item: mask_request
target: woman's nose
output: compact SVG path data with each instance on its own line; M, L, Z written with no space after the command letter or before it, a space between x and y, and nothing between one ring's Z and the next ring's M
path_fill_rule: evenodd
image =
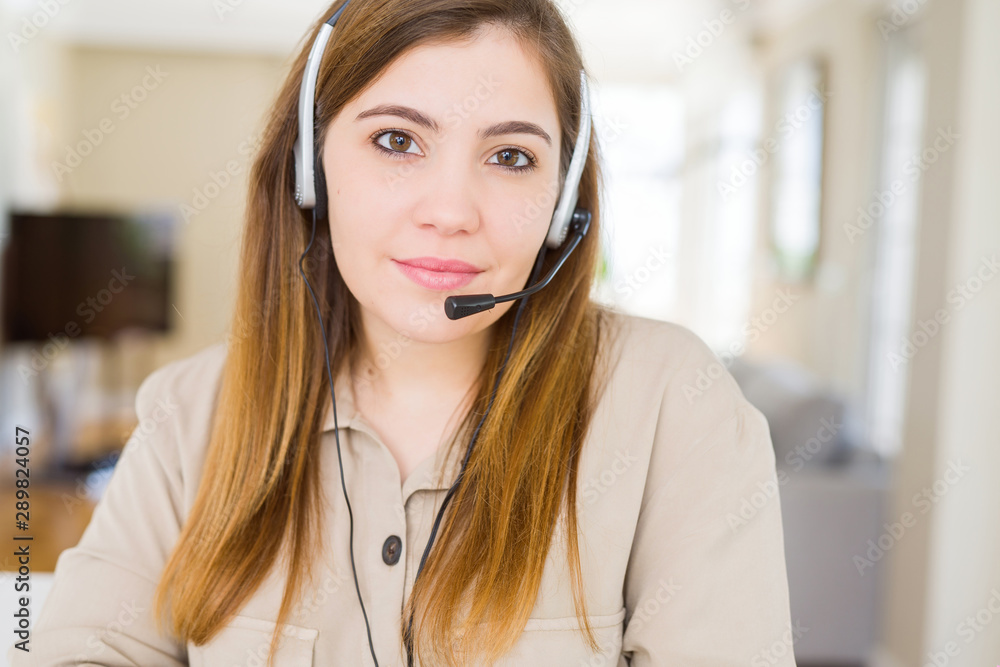
M451 235L461 232L473 233L479 229L481 209L475 171L471 166L444 165L442 164L428 169L422 176L421 181L418 186L422 191L414 210L413 219L418 226L435 228L440 234Z

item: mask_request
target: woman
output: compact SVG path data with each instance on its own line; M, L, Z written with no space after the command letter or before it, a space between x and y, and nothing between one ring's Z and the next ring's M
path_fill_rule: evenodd
M777 482L767 425L701 340L681 326L624 315L595 305L589 296L599 250L598 145L584 149L577 204L591 219L556 251L547 243L557 195L564 188L586 101L578 46L550 0L353 0L335 3L313 29L274 105L252 173L233 336L228 341L160 369L144 381L136 401L140 422L80 543L60 557L56 584L35 627L33 664L248 665L794 665ZM310 49L334 14L335 26L318 65L315 92L315 164L298 138L299 98ZM566 261L541 291L458 320L445 316L445 296L517 293L562 261ZM747 516L745 502L764 488L769 499ZM318 185L312 210L302 208L309 182Z

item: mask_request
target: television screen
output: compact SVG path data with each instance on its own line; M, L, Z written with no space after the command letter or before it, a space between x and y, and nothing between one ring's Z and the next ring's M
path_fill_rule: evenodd
M120 214L12 212L2 260L2 333L7 342L48 340L52 336L108 338L129 327L162 332L168 329L172 270L174 218L168 214L125 215Z

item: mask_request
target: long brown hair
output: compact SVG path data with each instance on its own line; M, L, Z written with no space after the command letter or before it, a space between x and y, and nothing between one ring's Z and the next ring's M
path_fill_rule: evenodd
M310 30L272 107L250 175L239 285L231 335L203 476L194 505L164 569L154 600L158 625L167 606L171 633L198 646L209 641L252 595L279 560L288 568L271 649L320 556L322 521L319 433L329 397L320 330L311 298L298 273L298 261L309 240L313 219L295 204L293 153L299 90L307 55L323 21L344 3L337 0ZM553 533L563 509L575 607L590 648L598 649L587 616L577 541L576 496L578 458L596 399L603 309L590 300L600 237L598 145L593 131L576 204L592 211L591 229L548 287L531 297L518 324L514 345L497 391L435 543L404 609L404 620L414 613L414 648L437 655L433 664L459 664L478 654L491 663L515 645L534 606ZM316 99L317 146L337 112L403 53L418 44L475 38L476 30L489 24L506 28L544 67L555 99L561 128L560 183L572 154L580 113L579 72L583 67L578 45L551 0L352 0L336 25L319 71ZM352 358L361 340L359 305L337 271L327 225L319 224L306 268L326 326L334 375ZM497 320L474 401L449 446L468 439L484 413L512 333L516 304ZM459 632L453 627L458 609L468 609ZM558 253L549 252L542 270L547 271ZM543 202L554 209L554 196Z

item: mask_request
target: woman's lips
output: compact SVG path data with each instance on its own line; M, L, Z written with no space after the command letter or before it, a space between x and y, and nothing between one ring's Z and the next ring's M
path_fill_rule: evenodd
M482 270L470 264L457 260L449 260L430 257L423 257L403 260L392 260L398 269L412 281L422 287L434 290L451 290L460 288L471 282Z

